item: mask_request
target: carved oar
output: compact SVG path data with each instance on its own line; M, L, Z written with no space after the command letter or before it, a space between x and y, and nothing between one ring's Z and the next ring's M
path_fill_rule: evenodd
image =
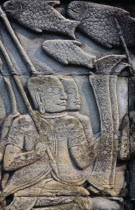
M12 109L12 114L11 114L5 119L3 124L2 126L2 130L0 136L1 142L3 142L4 141L6 137L12 122L14 117L18 116L19 113L18 112L16 100L13 90L12 86L10 82L9 78L6 78L3 73L1 69L0 70L1 74L6 86L8 94L9 95Z
M89 178L89 183L97 189L105 192L113 188L112 182L111 184L110 181L112 171L113 151L113 126L112 111L110 95L109 82L109 77L111 76L105 75L93 75L91 76L90 77L90 82L93 88L97 103L100 115L101 125L101 137L99 141L98 153L97 158L95 162L91 176Z
M12 109L12 113L13 115L17 113L18 113L17 102L16 101L15 94L14 94L12 86L10 81L9 78L8 78L3 75L3 77L5 84L7 88L10 99Z
M10 35L14 42L22 57L24 61L28 67L31 73L34 74L38 74L38 73L31 61L29 57L22 46L15 34L14 30L13 30L11 25L5 13L0 6L0 16L5 24L6 27Z

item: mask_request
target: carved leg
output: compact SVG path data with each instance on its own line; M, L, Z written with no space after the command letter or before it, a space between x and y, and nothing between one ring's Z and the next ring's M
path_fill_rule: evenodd
M35 203L37 199L38 198L32 198L28 197L30 198L26 197L15 197L12 203L3 210L31 210Z
M92 199L93 201L93 206L92 210L122 210L123 208L123 200L121 198L117 198L113 200L113 199L101 197L96 197Z
M53 200L50 204L50 202L52 198L48 199L48 197L42 197L42 201L40 197L39 197L36 203L34 208L32 209L39 210L70 210L68 209L77 210L92 210L93 203L91 198L87 196L88 197L83 197L79 196L75 197L76 196L71 196L71 198L67 196L62 196L62 199L61 196L56 197L58 198L54 197L54 200L58 199L57 200L58 203L54 203ZM36 207L37 205L37 209Z

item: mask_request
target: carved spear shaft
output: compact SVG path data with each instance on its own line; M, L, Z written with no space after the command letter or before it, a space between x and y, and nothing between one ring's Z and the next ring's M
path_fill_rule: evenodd
M129 51L127 47L127 45L123 36L123 34L121 28L117 19L115 19L116 27L118 31L119 36L124 49L127 56L128 62L131 66L130 68L130 72L133 74L135 74L135 70L134 70L130 56Z
M24 61L28 67L31 73L33 74L37 74L37 71L31 61L24 49L20 43L18 39L15 34L14 30L13 30L11 25L5 13L2 9L0 5L0 15L2 19L5 24L6 27L14 42L17 48L22 56L22 57Z
M38 123L34 112L29 101L25 92L23 86L19 77L18 76L16 69L13 64L11 59L5 47L1 41L0 39L0 49L6 60L8 66L13 76L13 78L19 90L21 95L28 110L30 115L31 116L33 120L37 130L40 135L42 135L41 129ZM51 163L53 170L54 170L57 175L58 173L58 171L57 170L55 158L54 158L52 153L51 150L47 144L46 148L48 156L52 164Z
M17 113L18 113L17 105L15 96L13 90L11 83L9 79L10 78L8 78L3 75L2 75L6 86L8 91L11 103L12 107L12 113L13 115Z
M17 86L18 87L21 94L25 103L26 107L27 107L30 114L34 119L33 110L30 104L26 94L24 90L20 80L18 76L18 74L14 66L8 53L7 52L6 48L5 47L1 41L0 39L0 49L6 60L8 66L10 70L12 75L13 75L14 80Z
M1 139L4 141L7 135L12 122L14 118L17 118L15 117L19 116L19 114L18 110L15 96L13 90L12 86L10 82L9 78L5 77L3 74L2 72L2 74L6 87L7 88L11 103L12 107L12 114L7 117L4 122L3 127L2 125Z

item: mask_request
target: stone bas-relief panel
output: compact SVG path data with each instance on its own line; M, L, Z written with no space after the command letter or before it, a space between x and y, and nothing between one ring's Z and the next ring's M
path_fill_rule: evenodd
M119 7L94 3L90 1L72 1L68 3L46 0L8 0L0 8L0 110L0 209L11 210L64 210L68 209L79 210L117 210L134 209L135 190L134 183L135 166L134 155L135 151L134 120L135 113L134 102L134 80L135 68L134 64L135 20L130 13Z

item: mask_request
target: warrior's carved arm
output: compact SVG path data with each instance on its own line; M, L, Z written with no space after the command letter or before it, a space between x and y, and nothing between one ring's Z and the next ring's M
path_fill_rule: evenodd
M35 162L41 158L42 154L40 155L38 151L34 150L30 151L31 152L26 152L22 153L21 149L18 147L14 145L7 145L5 150L4 161L4 165L3 163L4 170L9 171L11 171L16 170L25 166L31 164Z
M95 159L97 153L96 150L95 146L93 144L93 149L92 147L87 141L85 136L83 127L82 126L79 121L77 123L77 120L74 127L71 131L70 134L69 147L71 156L73 160L77 166L78 167L83 170L84 169L88 167L92 164ZM73 135L72 133L73 130Z
M71 148L70 149L73 159L76 164L79 168L83 170L84 169L90 166L93 162L94 161L96 152L94 151L91 152L87 144L86 146L85 144L83 145L78 145L74 146Z

